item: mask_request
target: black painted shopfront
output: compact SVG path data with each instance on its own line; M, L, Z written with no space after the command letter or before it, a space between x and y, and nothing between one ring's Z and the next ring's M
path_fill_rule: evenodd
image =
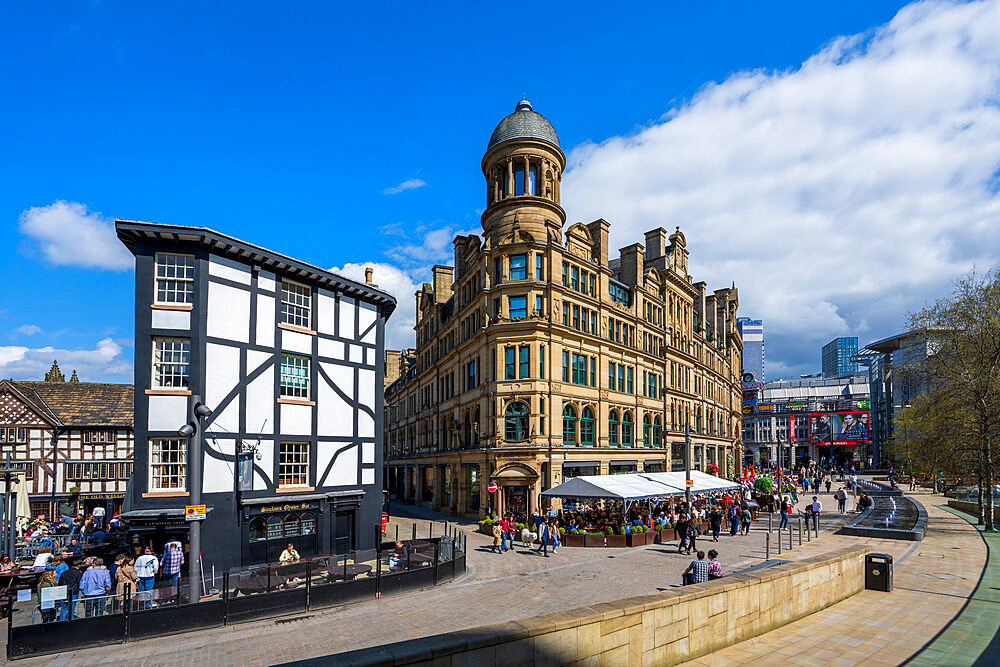
M276 562L288 544L292 544L301 557L323 554L346 554L357 549L358 512L363 496L358 491L287 498L273 497L242 500L242 546L240 562L244 566L268 562Z

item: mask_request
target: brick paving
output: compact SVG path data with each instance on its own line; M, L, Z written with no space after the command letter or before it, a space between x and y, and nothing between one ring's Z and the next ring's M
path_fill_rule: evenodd
M472 531L476 524L415 508L404 510L394 506L394 513L409 512L413 517L394 516L387 531L393 537L396 523L408 538L415 521L419 537L442 534L445 519L468 532L469 570L465 577L432 589L294 615L294 621L278 624L272 619L129 643L17 661L23 665L50 664L97 665L112 662L126 665L271 664L309 658L558 611L649 593L676 585L692 556L676 555L676 543L631 549L561 548L557 554L547 559L521 546L502 556L487 551L492 538ZM715 544L709 536L698 539L699 549L716 548L727 571L763 559L767 521L765 515L746 537L723 537ZM791 560L841 546L841 538L821 529L820 537L781 555ZM831 496L823 493L824 507L836 506ZM826 520L821 527L833 527L836 523Z
M994 564L983 578L985 586L978 604L966 606L977 589L987 561L987 549L974 525L941 507L947 500L942 496L921 492L918 497L928 511L929 524L925 539L919 543L838 536L842 543L866 543L875 551L892 554L895 561L893 592L887 593L866 590L828 608L770 632L684 663L689 666L770 665L785 663L796 665L898 665L912 660L911 664L969 665L976 664L1000 664L1000 654L989 643L999 630L996 590L987 582L1000 580L1000 565Z

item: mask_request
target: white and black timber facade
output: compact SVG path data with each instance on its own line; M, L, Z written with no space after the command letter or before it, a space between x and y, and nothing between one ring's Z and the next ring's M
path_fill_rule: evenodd
M119 512L125 499L128 480L132 471L133 431L133 386L124 384L81 382L74 373L68 382L54 362L44 381L0 380L0 444L11 452L13 466L23 472L27 481L32 516L56 520L64 513L75 517L80 510L89 515L96 507L103 507L107 518Z
M214 411L203 422L203 502L210 509L201 531L204 565L222 569L275 560L287 543L295 543L301 555L374 549L382 508L382 476L384 325L395 306L395 299L379 290L205 228L117 220L117 236L136 257L135 318L135 470L131 510L126 514L135 548L151 543L158 549L167 538L187 538L182 509L189 503L187 468L188 443L176 431L188 422L193 395Z

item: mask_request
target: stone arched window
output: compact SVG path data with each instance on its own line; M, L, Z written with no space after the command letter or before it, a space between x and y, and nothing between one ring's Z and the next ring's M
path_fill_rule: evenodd
M627 411L623 413L622 426L622 446L632 446L633 442L633 421L631 413Z
M659 416L655 416L653 423L653 446L658 447L662 446L661 436L662 432L661 427L661 421Z
M513 442L524 441L528 439L528 407L523 401L516 401L509 403L505 410L505 440Z
M649 447L651 446L651 422L648 414L644 415L643 422L643 434L644 446Z
M566 405L563 411L563 440L564 444L577 444L577 420L575 411L571 405Z
M580 435L581 444L588 445L593 445L595 442L595 424L594 413L590 407L585 407L582 412L581 418Z
M609 413L608 423L609 425L609 444L612 446L619 446L619 417L617 411L612 409Z

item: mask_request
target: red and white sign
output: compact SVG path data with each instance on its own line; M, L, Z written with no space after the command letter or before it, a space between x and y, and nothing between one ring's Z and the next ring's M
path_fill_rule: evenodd
M489 492L496 492L498 488L498 486L496 483L491 481L487 487Z

